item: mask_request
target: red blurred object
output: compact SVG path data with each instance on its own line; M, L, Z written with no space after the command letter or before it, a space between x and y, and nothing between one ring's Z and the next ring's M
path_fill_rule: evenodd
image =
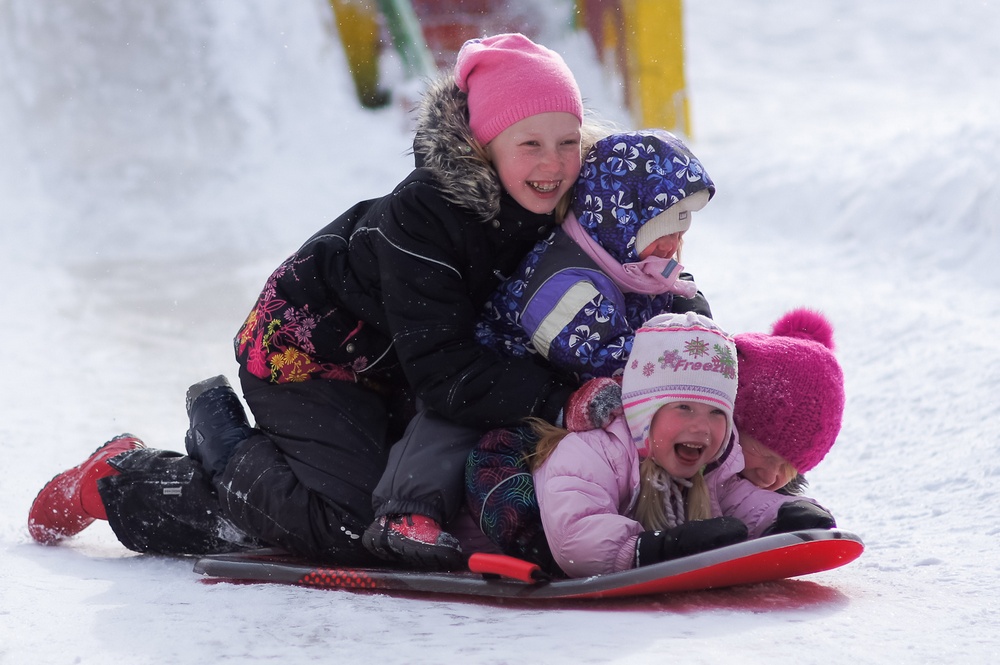
M470 39L508 32L519 32L533 39L537 38L537 31L531 23L532 8L529 2L518 1L499 3L493 0L411 0L414 11L418 18L425 40L439 69L446 70L453 66L458 52L464 42Z

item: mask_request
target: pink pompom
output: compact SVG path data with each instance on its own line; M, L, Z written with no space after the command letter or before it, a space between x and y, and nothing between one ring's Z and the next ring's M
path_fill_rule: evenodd
M776 336L797 338L819 342L829 349L834 350L833 331L832 323L822 314L818 311L805 308L801 308L790 311L776 321L772 328L772 335Z

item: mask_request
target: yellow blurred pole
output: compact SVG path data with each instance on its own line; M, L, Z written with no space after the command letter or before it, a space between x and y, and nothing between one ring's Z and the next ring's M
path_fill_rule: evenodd
M657 127L692 138L689 106L685 77L682 0L623 0L624 18L624 37L626 41L627 71L622 73L630 82L628 105L634 120L643 128Z
M359 99L365 107L372 108L383 106L389 101L389 93L379 88L379 75L378 64L381 45L380 40L379 10L375 0L328 0L335 14L338 30Z

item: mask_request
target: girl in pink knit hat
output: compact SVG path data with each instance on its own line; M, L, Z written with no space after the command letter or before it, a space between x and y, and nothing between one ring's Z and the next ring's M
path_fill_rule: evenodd
M742 475L761 487L789 492L800 491L806 483L802 475L815 467L831 449L840 430L845 401L843 373L834 353L833 329L829 321L819 312L808 309L796 309L779 318L773 325L770 333L743 333L735 336L739 368L739 390L734 413L734 420L739 431L746 465Z
M623 413L602 429L571 433L540 425L543 435L536 454L533 475L544 532L556 564L567 576L578 577L614 572L693 554L768 534L812 528L834 528L835 522L831 514L810 500L763 490L738 474L744 466L734 416L738 379L738 350L732 339L709 319L691 312L656 316L637 331L622 383Z
M437 459L382 479L390 491L372 503L394 442L432 438L436 419L485 429L514 424L529 416L555 422L573 388L562 376L526 358L501 359L476 341L472 330L485 301L539 238L547 237L558 220L555 211L575 182L581 165L583 105L577 83L560 55L516 33L469 41L460 52L454 70L431 85L421 101L413 147L416 168L386 196L358 203L312 236L271 274L234 339L242 393L256 423L251 425L225 376L192 385L186 403L190 424L185 440L187 455L147 448L136 435L117 436L75 467L56 476L38 494L28 514L29 533L38 543L55 544L77 533L97 519L107 519L121 542L134 551L167 554L201 554L272 545L309 558L349 565L371 563L373 555L422 557L427 550L445 566L459 565L464 558L437 523L450 509L439 500L438 476L449 473ZM446 483L460 487L463 468L459 463ZM395 480L413 479L399 489Z

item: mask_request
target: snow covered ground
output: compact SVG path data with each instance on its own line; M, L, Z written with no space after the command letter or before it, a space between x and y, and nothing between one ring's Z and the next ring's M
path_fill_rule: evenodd
M120 431L133 431L154 446L179 449L186 424L182 397L190 382L236 368L229 343L267 274L303 240L355 200L385 192L410 169L408 119L400 108L363 112L356 103L325 1L237 3L0 0L0 272L7 378L0 386L0 562L0 663L372 662L377 663L765 663L1000 662L1000 436L1000 102L998 98L1000 7L995 3L702 0L686 3L688 71L696 151L719 186L719 194L689 232L685 258L723 326L734 332L765 329L785 310L802 304L822 308L832 319L849 390L845 426L836 448L810 476L812 494L867 543L865 555L846 568L781 583L641 600L539 607L403 598L282 587L203 585L187 560L136 556L123 549L102 522L57 549L32 544L24 525L29 504L42 484ZM615 92L582 36L565 35L551 19L547 43L562 50L578 75L590 106L615 119L624 117Z

